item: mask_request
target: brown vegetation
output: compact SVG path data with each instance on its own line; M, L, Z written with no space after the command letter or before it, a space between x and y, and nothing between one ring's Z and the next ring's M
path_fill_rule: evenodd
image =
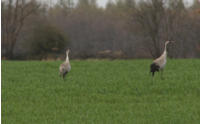
M51 59L55 60L61 58L64 52L68 47L72 51L69 57L82 59L91 58L148 58L152 57L155 58L159 56L163 50L163 45L166 40L173 40L177 43L173 46L169 46L169 56L175 58L200 57L200 53L198 45L200 44L200 13L199 15L200 6L197 0L195 0L194 5L188 8L185 7L182 0L152 0L136 2L133 0L116 0L116 2L109 2L105 8L99 8L94 0L81 0L75 5L73 0L58 0L58 3L50 6L48 3L42 4L34 0L9 0L7 1L2 1L2 57L8 59Z

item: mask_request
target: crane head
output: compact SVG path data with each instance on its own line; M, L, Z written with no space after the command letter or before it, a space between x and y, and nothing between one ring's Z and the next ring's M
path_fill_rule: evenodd
M170 43L174 43L176 41L166 41L165 44L166 45Z
M66 52L67 55L70 51L70 49L67 49Z
M169 42L170 44L170 41L166 41L165 44L166 46Z

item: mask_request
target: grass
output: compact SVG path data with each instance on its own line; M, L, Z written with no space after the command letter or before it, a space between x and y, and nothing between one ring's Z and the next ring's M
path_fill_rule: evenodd
M71 61L72 70L67 76L65 82L58 76L58 68L62 61L54 62L26 61L2 61L2 98L1 102L2 108L2 124L199 124L200 120L200 60L196 59L191 59L189 60L169 60L165 69L164 74L165 80L161 80L158 72L153 80L149 74L149 67L151 63L151 60L116 60L112 61L104 60Z

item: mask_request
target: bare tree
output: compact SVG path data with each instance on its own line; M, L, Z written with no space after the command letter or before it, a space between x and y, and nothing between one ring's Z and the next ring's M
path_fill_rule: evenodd
M35 12L39 8L39 4L34 0L27 1L25 0L10 0L3 2L2 9L2 42L3 56L4 56L11 59L13 58L13 52L17 39L24 24L24 22L27 18L27 17Z
M57 0L57 4L53 4L49 7L46 5L48 1L54 2L51 0L46 0L46 4L45 3L37 10L38 6L37 2L33 0L2 0L2 52L4 56L12 58L14 49L15 58L24 59L32 57L34 58L34 54L30 54L32 50L38 53L38 50L34 50L32 43L36 41L40 43L44 42L44 46L47 46L44 40L35 40L36 33L46 38L46 42L55 41L53 36L60 32L69 39L69 44L62 46L65 48L70 47L73 52L70 56L79 58L98 57L97 53L109 53L104 56L107 57L112 57L112 54L122 58L144 58L153 56L155 58L161 55L164 48L164 41L173 39L177 43L169 46L169 57L181 58L184 57L199 57L200 46L199 43L200 36L199 32L200 26L199 6L197 6L197 0L192 7L188 8L184 6L183 0L144 0L138 4L135 0L115 0L110 0L105 9L98 7L96 0L76 0ZM43 28L38 24L48 24L58 29L50 35L46 35L49 33L40 33L38 30ZM47 50L43 48L45 56L52 55L59 56L59 52Z
M148 41L146 44L146 47L151 54L154 58L159 57L161 53L161 50L160 45L161 47L160 39L161 39L159 34L161 25L163 23L161 23L165 13L163 0L149 0L151 1L143 2L145 1L141 2L140 3L135 15L134 15L135 20L140 24L141 28L144 31L142 32L148 36L149 36Z

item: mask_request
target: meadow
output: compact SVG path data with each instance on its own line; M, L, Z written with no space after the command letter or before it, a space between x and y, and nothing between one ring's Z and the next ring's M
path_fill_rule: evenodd
M142 59L140 60L75 60L71 61L72 70L67 76L65 82L60 76L59 78L58 67L63 62L59 61L2 61L2 87L1 105L2 113L2 124L200 124L200 59L169 59L164 72L164 80L161 79L158 72L153 79L149 73L149 70L152 60L146 60Z

